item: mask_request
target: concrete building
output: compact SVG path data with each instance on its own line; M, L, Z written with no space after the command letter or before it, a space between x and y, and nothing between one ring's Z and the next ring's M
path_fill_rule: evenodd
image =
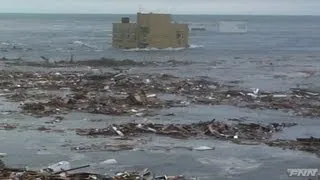
M189 47L188 41L189 35L189 31L188 24L182 24L172 23L171 15L167 14L155 14L151 13L147 14L137 13L137 23L130 23L130 18L122 18L121 23L113 23L113 42L112 44L114 48L126 49L135 48L159 48L159 49L171 47L173 48L184 47Z

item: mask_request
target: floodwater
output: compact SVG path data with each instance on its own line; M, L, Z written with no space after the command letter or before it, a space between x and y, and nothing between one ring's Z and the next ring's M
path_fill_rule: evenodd
M140 51L135 50L125 51L111 49L111 23L120 19L121 15L37 15L5 14L0 16L0 55L9 58L20 58L40 62L40 55L55 60L69 59L72 53L77 60L107 58L162 62L170 60L183 61L191 61L189 65L150 67L133 67L128 69L128 73L166 73L184 77L207 76L222 83L247 88L259 88L265 91L284 91L297 86L319 89L320 21L318 17L262 16L174 16L177 21L204 25L208 31L190 33L191 49L150 50ZM314 155L302 152L286 150L259 145L250 146L212 140L178 140L161 137L143 137L143 139L152 140L138 146L141 150L113 152L98 151L90 152L74 152L71 148L90 144L113 143L111 138L90 138L77 136L70 128L100 127L112 123L118 123L130 121L146 121L138 117L116 117L77 113L67 114L62 122L54 124L54 129L67 130L61 133L55 132L42 132L34 129L45 125L51 118L35 118L19 114L18 103L10 103L1 98L0 105L0 122L19 123L19 128L9 131L0 131L0 152L9 153L4 160L8 165L23 167L41 167L63 160L70 161L74 166L92 164L92 169L101 173L111 173L121 170L149 168L156 173L179 174L199 177L200 180L225 179L295 179L286 175L286 168L316 168L320 167L319 158ZM187 107L162 110L156 117L147 117L148 122L185 123L204 121L215 119L226 121L230 118L240 118L244 120L262 123L279 122L295 122L299 124L275 135L275 138L319 137L320 118L309 119L295 116L291 113L269 110L252 110L227 106L209 106L191 105ZM248 22L249 30L246 34L220 34L215 31L215 23L221 20L239 20ZM203 151L189 151L188 147L213 146L215 150ZM119 163L112 165L104 165L98 164L107 159L116 159ZM35 71L41 68L14 67L25 71ZM175 116L162 116L168 113L175 113ZM171 147L171 151L164 151L165 147ZM13 69L13 67L0 67L7 69ZM54 72L59 69L49 69Z
M190 49L147 50L141 51L133 49L128 51L116 50L111 47L112 33L112 22L118 22L123 15L43 15L21 14L1 14L0 19L0 57L15 58L21 58L26 60L41 61L41 55L52 60L68 60L72 54L76 60L97 59L101 58L130 59L141 61L154 61L161 62L171 60L194 62L190 66L170 68L150 69L150 72L163 72L175 74L182 76L209 76L221 81L241 81L240 86L261 88L267 90L284 90L297 85L318 88L319 78L320 30L320 19L316 16L194 16L190 15L178 16L173 16L174 21L188 23L193 27L201 26L206 28L206 31L190 31ZM243 34L226 34L217 32L217 25L218 21L245 21L248 25L248 32ZM311 78L307 72L316 72ZM129 15L133 22L136 16Z

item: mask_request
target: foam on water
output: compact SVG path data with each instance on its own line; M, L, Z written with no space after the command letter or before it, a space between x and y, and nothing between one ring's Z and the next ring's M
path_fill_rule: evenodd
M3 46L10 46L11 44L7 42L1 42L0 45Z
M183 50L188 49L203 48L205 46L201 45L191 45L187 48L182 48L184 47L178 48L173 48L171 47L162 49L156 48L135 48L123 50L123 51L130 52L146 51L179 51Z
M87 47L93 49L98 49L96 46L85 43L81 41L73 41L72 45L73 44L78 46L82 46Z
M202 48L205 46L203 45L199 45L191 44L189 48L189 49Z

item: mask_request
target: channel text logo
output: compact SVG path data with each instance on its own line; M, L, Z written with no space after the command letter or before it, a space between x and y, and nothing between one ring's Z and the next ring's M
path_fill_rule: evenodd
M298 168L294 169L287 169L288 176L291 177L317 177L319 173L319 169L305 169Z

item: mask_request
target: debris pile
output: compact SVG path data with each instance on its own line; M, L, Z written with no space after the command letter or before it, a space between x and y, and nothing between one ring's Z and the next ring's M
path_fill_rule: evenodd
M93 173L80 172L76 173L71 173L69 172L89 167L91 166L89 165L74 168L70 168L70 163L66 161L63 161L56 164L52 165L47 168L35 171L36 170L32 170L9 168L4 166L6 165L0 166L0 179L13 180L21 179L28 180L86 180L84 179L91 180L190 180L181 175L175 176L157 176L153 173L147 169L140 172L121 172L117 173L113 176L99 174ZM67 169L63 169L62 167L68 167Z
M90 94L81 92L82 93L76 93L64 98L58 97L49 99L47 102L34 102L24 103L21 107L25 113L44 116L54 114L58 114L63 112L76 111L92 113L98 114L117 115L135 114L140 113L146 112L147 114L147 109L153 109L166 107L170 106L171 101L166 102L161 100L155 96L147 96L142 89L139 93L130 93L127 95L122 95L114 96L95 93Z
M206 138L210 137L215 139L224 140L229 140L237 144L250 145L265 144L269 146L278 147L285 149L298 150L314 153L320 156L320 139L312 137L310 138L298 138L295 140L274 140L271 138L274 133L281 131L285 128L297 125L296 123L272 123L267 125L263 125L254 123L244 124L246 123L228 124L214 120L212 121L189 124L150 124L152 123L145 124L129 123L118 125L111 125L108 127L100 129L96 128L88 129L76 129L76 133L81 136L97 137L104 136L108 137L115 136L120 136L120 140L127 140L131 138L144 136L150 134L155 134L179 139L196 138ZM131 144L127 143L113 144L90 145L81 147L73 147L72 150L79 151L109 151L132 150L136 148L137 142Z
M0 130L9 130L16 129L18 125L19 124L12 124L4 123L0 123Z
M191 124L147 124L129 123L118 125L112 125L106 128L98 129L76 129L76 134L83 136L124 136L131 137L136 136L140 136L144 134L156 134L176 138L180 138L201 137L208 136L217 138L222 139L243 139L261 141L269 139L274 132L281 131L282 127L286 127L286 124L273 123L265 126L263 125L253 123L247 124L242 123L238 124L228 124L220 122L213 120L214 121L203 122Z
M312 137L310 138L298 138L295 140L274 140L271 138L274 133L281 131L285 128L297 125L296 123L271 123L267 125L262 125L254 123L244 124L246 123L228 124L213 120L213 121L190 124L145 124L129 123L118 125L112 125L106 128L98 129L76 129L76 134L83 136L97 137L100 136L120 136L125 139L128 137L135 137L144 136L147 134L155 134L179 139L184 138L206 138L210 137L221 140L229 140L237 144L250 145L255 145L263 143L269 146L278 147L285 149L298 150L314 153L320 156L320 139ZM94 145L72 148L72 150L81 151L94 150L107 151L133 150L136 146L133 144L120 144L116 145L112 144L105 144L103 145Z
M319 157L320 155L320 138L317 138L312 137L308 138L298 138L295 140L277 140L266 143L270 146L279 147L280 147L284 149L287 149L304 151L317 154Z
M48 115L62 111L79 111L115 115L141 113L138 109L155 108L168 108L176 106L184 106L189 103L211 105L230 105L255 109L270 109L290 111L302 116L316 117L320 117L320 94L303 89L292 89L291 92L280 92L276 93L264 92L258 89L248 90L239 89L217 83L205 77L197 77L190 79L180 78L168 75L129 74L122 72L118 73L68 72L39 72L35 73L27 72L16 72L0 71L0 92L4 96L13 101L23 102L32 101L32 103L26 104L21 108L32 114L37 114ZM178 100L163 100L157 97L168 94L177 95L184 98L185 103ZM60 94L49 94L54 90L66 93ZM40 94L39 91L46 91Z
M137 61L127 59L123 60L118 60L107 58L96 59L90 60L86 60L74 61L72 55L69 61L63 60L59 61L55 61L49 59L49 58L42 56L41 55L41 59L45 61L32 61L16 60L10 59L12 60L6 59L1 59L6 62L5 63L9 65L24 66L46 67L50 68L61 67L66 67L83 66L104 67L109 67L130 66L141 66L152 65L152 63L137 62Z

